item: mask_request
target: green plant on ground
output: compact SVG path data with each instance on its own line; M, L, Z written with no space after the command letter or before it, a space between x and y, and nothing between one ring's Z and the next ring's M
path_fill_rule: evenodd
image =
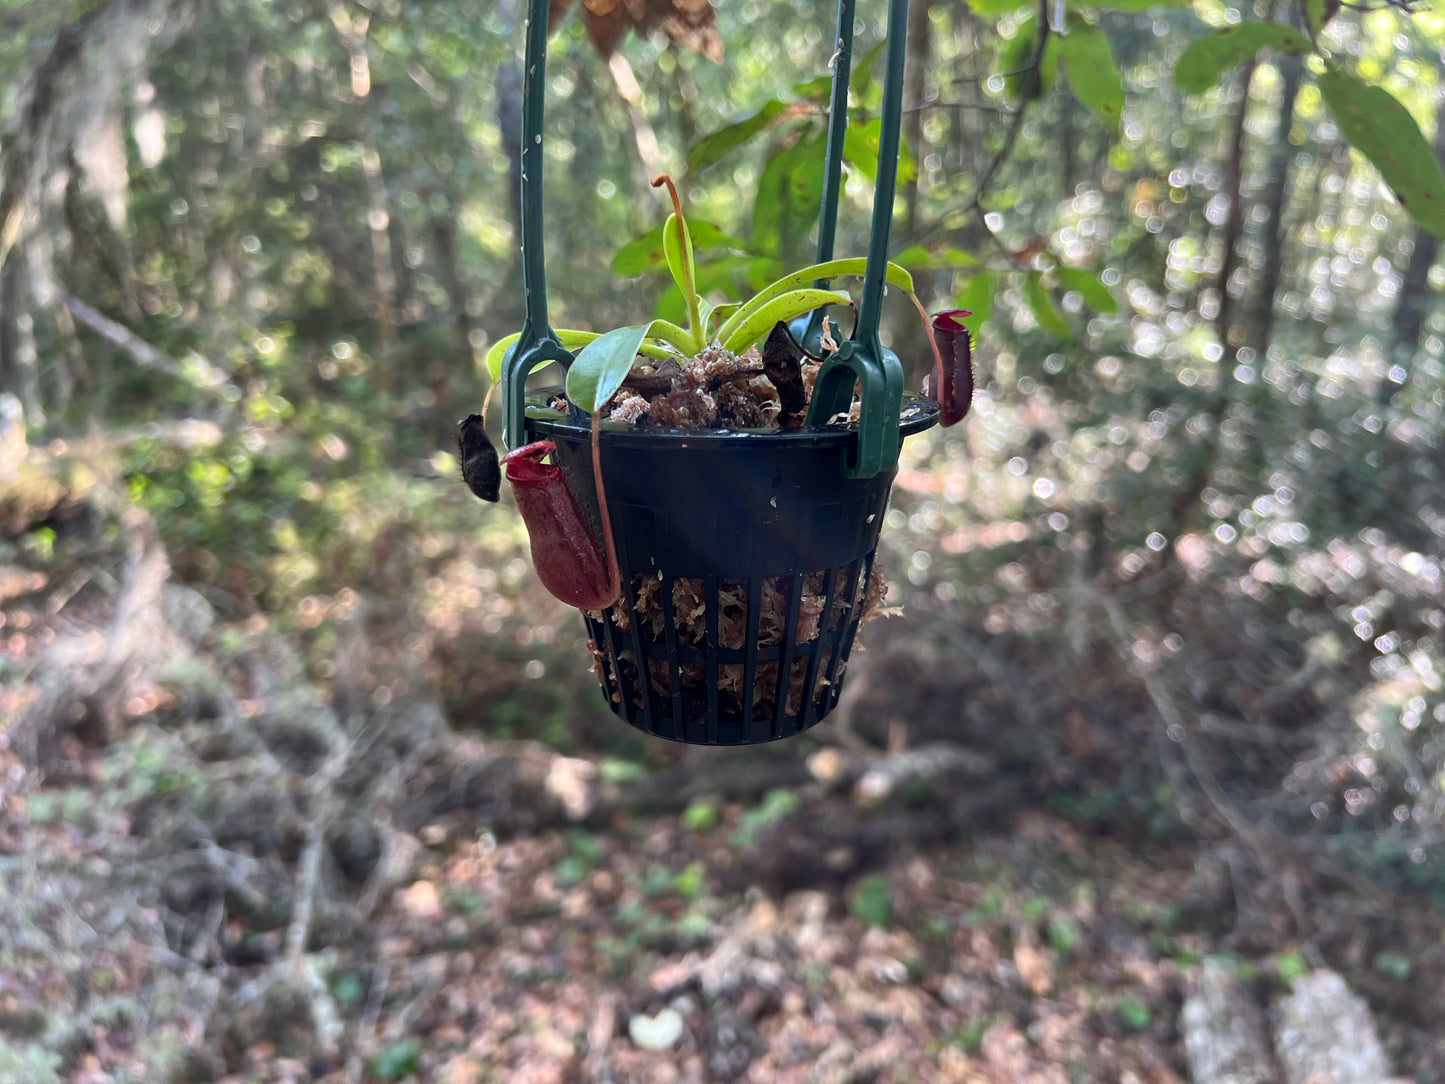
M890 882L885 874L875 873L863 877L849 896L848 904L850 913L867 925L885 927L892 922L892 894Z

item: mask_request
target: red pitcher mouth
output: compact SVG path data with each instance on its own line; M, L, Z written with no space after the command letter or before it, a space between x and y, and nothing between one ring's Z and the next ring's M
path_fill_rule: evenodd
M544 457L551 455L557 448L553 442L543 440L518 447L502 457L501 462L505 466L508 480L516 484L531 485L544 483L561 475L560 468L543 462Z
M539 441L516 448L502 459L508 480L513 484L516 504L527 528L534 567L541 582L557 599L580 609L600 609L610 604L615 597L607 561L577 505L560 468L542 461L556 450L553 441Z

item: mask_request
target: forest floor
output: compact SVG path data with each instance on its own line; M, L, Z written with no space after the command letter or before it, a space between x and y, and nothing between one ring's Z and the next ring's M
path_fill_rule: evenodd
M1144 689L1122 669L1050 700L1026 675L1049 668L1047 648L999 635L962 648L924 608L862 655L840 718L791 743L737 751L588 742L624 729L589 701L570 756L537 742L497 738L497 717L466 728L384 644L415 645L357 597L337 617L323 675L305 648L257 615L231 620L169 575L167 556L146 516L88 505L57 526L86 541L74 568L0 567L0 915L0 1082L185 1081L697 1082L1178 1081L1190 1079L1179 1011L1203 959L1223 958L1262 1005L1316 965L1329 964L1371 1002L1396 1073L1424 1084L1445 1079L1445 951L1429 901L1345 873L1262 829L1238 837L1213 813L1178 806L1145 734L1158 726ZM1033 731L1047 732L1064 756L1031 756Z

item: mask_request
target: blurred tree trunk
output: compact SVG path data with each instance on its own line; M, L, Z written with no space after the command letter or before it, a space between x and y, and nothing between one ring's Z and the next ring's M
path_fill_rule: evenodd
M1221 262L1216 284L1218 299L1215 327L1218 340L1224 352L1222 363L1232 364L1240 342L1234 326L1237 306L1230 292L1230 282L1239 264L1237 249L1241 237L1244 214L1242 192L1244 141L1251 89L1257 61L1253 57L1241 68L1239 105L1231 129L1223 194L1229 202L1228 216L1223 229Z
M389 227L391 218L387 204L381 158L370 130L371 76L366 44L370 15L354 16L339 3L332 3L329 9L330 18L350 59L352 96L361 111L359 143L372 257L374 286L376 291L372 312L383 349L389 352L396 342L397 292ZM378 374L383 385L390 383L389 368Z
M1303 59L1297 56L1287 55L1279 58L1278 65L1281 71L1281 94L1274 137L1270 146L1268 186L1262 204L1265 210L1265 218L1261 225L1260 272L1250 311L1246 319L1244 342L1262 360L1270 342L1276 296L1280 281L1285 228L1283 212L1296 150L1288 139L1303 72Z
M451 310L454 344L459 355L464 357L470 354L471 319L469 309L470 294L459 258L455 215L451 212L455 204L448 198L448 213L442 214L433 213L430 222L436 257L441 271Z
M1404 275L1393 322L1396 341L1396 351L1403 358L1413 354L1418 344L1426 311L1431 305L1428 286L1429 273L1439 252L1439 238L1418 226L1414 232L1412 253ZM1434 152L1441 163L1445 166L1445 107L1437 112Z

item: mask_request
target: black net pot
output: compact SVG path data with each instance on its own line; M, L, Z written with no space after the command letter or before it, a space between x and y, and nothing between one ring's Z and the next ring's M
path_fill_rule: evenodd
M633 726L659 737L696 744L737 746L793 736L821 721L838 702L848 656L864 611L881 601L871 572L896 467L868 479L848 479L842 474L843 452L853 436L845 424L823 429L685 431L604 424L601 437L603 477L622 579L622 596L607 612L583 611L599 679L613 711ZM601 527L591 462L590 421L546 408L548 392L529 397L526 439L554 441L557 462L585 514ZM930 399L906 395L898 440L936 424L939 406Z

